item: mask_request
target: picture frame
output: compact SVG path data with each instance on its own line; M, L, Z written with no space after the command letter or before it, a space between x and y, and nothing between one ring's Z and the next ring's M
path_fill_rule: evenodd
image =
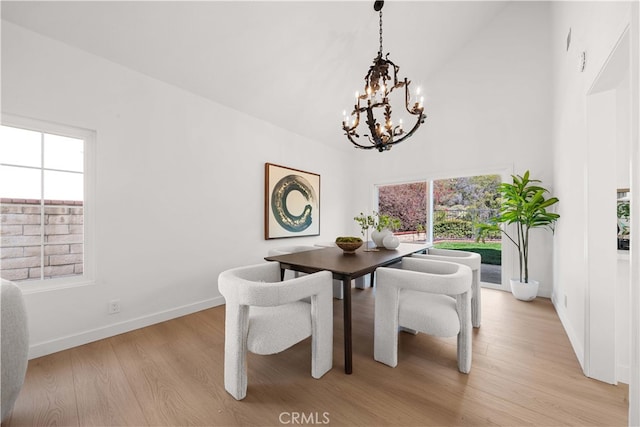
M312 236L320 234L320 175L315 173L305 171L271 163L265 163L265 174L264 227L266 240L281 238Z

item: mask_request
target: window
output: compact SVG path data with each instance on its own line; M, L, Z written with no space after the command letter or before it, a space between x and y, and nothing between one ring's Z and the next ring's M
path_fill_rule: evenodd
M3 122L0 126L0 164L1 244L0 276L4 279L18 282L37 281L50 284L70 284L92 280L91 222L87 213L90 209L91 192L92 157L94 133L86 130L3 115Z
M485 242L475 242L475 224L486 221L497 213L499 207L498 190L501 180L501 175L482 175L384 185L377 185L377 210L382 214L393 216L401 220L401 227L394 232L401 241L423 241L432 242L435 248L456 249L480 253L482 257L481 280L486 287L500 288L502 284L502 247L500 234L493 235Z

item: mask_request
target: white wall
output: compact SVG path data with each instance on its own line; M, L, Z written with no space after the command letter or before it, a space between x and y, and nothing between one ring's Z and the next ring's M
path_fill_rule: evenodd
M261 261L271 246L331 240L344 232L353 209L343 201L351 200L346 173L351 153L340 152L102 59L2 21L2 112L90 129L97 131L96 240L97 274L95 285L28 294L26 298L31 334L31 358L224 302L217 289L217 275L226 268ZM264 162L270 162L321 174L321 236L315 237L265 241L263 236ZM107 315L108 300L120 299L121 313ZM119 214L122 206L127 208L126 215Z
M584 366L586 319L585 303L587 295L590 266L589 259L595 257L597 251L607 251L602 257L610 259L615 248L614 242L608 250L603 244L588 246L589 238L593 241L594 236L589 229L589 184L597 185L599 176L611 177L610 192L615 192L618 179L615 156L607 162L588 157L587 115L589 110L587 94L629 20L631 2L558 2L553 4L552 50L554 74L554 104L553 153L555 159L554 176L554 186L561 201L558 212L562 218L556 234L554 257L554 303L580 362ZM584 72L579 72L577 56L580 51L587 51L587 64ZM615 254L610 279L611 292L615 292ZM566 38L570 27L572 34L572 42L568 53L566 49ZM615 123L614 133L610 141L610 149L616 149ZM566 296L567 305L563 304Z
M616 299L617 303L615 323L616 327L616 351L618 380L625 383L629 383L630 352L630 267L628 251L618 251L617 258L617 288ZM630 74L628 70L616 90L616 135L617 145L616 160L617 182L616 187L622 189L631 187L631 137L630 133L631 125L631 97Z
M550 22L550 10L547 2L512 2L434 75L424 80L426 121L414 136L385 153L359 151L359 190L357 194L358 211L372 208L373 200L371 190L373 184L418 179L432 179L493 173L505 174L510 181L510 173L522 174L529 168L533 177L540 179L552 192L553 162L551 142L551 73L549 48ZM530 262L530 275L541 282L539 295L549 297L552 289L552 233L536 230L532 236ZM505 241L504 246L505 255L514 262L505 264L506 279L517 276L517 258L511 253L513 246ZM407 76L416 81L421 81L421 76ZM394 58L401 66L403 58Z

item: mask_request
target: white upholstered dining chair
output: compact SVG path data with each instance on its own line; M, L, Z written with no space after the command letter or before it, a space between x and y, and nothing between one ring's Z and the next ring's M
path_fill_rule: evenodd
M276 261L225 270L219 275L218 282L219 290L226 300L224 377L225 389L237 400L245 399L247 391L247 351L257 354L265 355L278 353L311 336L311 373L313 378L319 379L332 368L333 356L333 307L331 291L331 272L323 271L288 280L280 281L280 266ZM308 297L310 302L301 301Z
M0 387L1 401L0 405L1 411L0 421L4 422L12 411L13 407L23 385L28 363L29 338L26 309L22 292L15 283L0 278L0 364L1 370Z
M407 257L402 260L402 268L378 268L375 300L374 359L392 367L398 366L398 330L405 329L441 337L457 337L457 359L459 372L468 373L471 367L472 350L471 299L471 288L472 272L468 266L462 264Z
M466 265L472 269L472 289L471 314L473 327L479 328L481 325L481 292L480 281L481 259L480 254L471 252L456 250L429 248L426 254L412 254L413 257L458 263Z

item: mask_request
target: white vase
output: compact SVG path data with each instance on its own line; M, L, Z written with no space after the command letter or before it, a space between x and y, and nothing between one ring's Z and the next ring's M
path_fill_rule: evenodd
M529 279L528 283L521 282L517 279L510 279L511 289L512 293L516 299L524 301L531 301L536 298L539 286L539 282L535 280Z
M380 248L384 247L384 243L383 242L384 238L388 236L388 235L392 235L392 232L388 229L384 229L380 231L374 230L371 235L371 238L378 248Z
M386 249L390 249L391 250L395 249L399 246L400 242L398 238L394 234L390 234L383 239L383 244Z

